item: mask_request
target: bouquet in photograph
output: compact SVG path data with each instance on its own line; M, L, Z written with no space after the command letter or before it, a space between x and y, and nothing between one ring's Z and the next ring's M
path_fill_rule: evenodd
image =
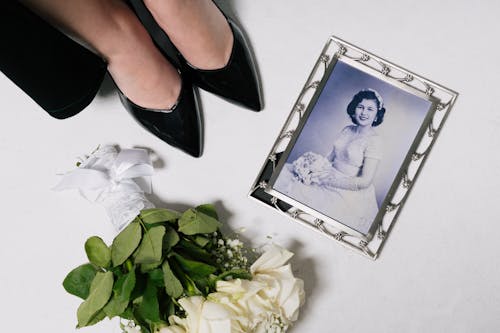
M306 152L294 161L292 165L291 171L295 179L307 185L315 184L321 186L324 175L329 173L332 168L331 163L328 159L321 155L313 152Z
M64 279L63 285L67 292L84 299L77 311L78 328L93 325L106 318L120 317L122 330L129 333L221 333L244 332L272 333L285 332L298 317L299 308L305 300L303 281L295 277L288 262L293 254L279 246L271 245L256 259L255 251L245 248L241 241L225 237L220 229L221 223L213 205L206 204L180 212L163 208L147 208L152 205L145 200L144 187L135 183L138 178L148 177L151 173L144 153L126 149L121 152L105 147L88 157L75 172L69 172L57 189L77 188L97 202L112 204L107 206L108 215L115 219L114 224L120 231L109 246L98 236L89 237L84 246L89 262L75 268ZM126 209L126 214L112 213L110 209L124 208L116 201L124 197L123 191L129 191L125 200L132 209ZM138 211L127 224L121 218L128 218ZM96 174L101 182L95 181Z

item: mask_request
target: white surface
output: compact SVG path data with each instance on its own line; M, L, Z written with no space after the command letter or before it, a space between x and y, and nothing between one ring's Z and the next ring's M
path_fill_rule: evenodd
M101 208L92 205L74 193L56 193L49 190L57 181L56 174L72 168L76 157L90 151L100 143L119 143L122 147L143 146L152 148L164 162L154 178L155 202L177 209L208 202L216 203L225 221L233 229L246 226L245 238L252 239L254 246L267 242L267 236L298 253L293 261L296 273L306 281L307 303L293 332L496 332L500 331L500 266L498 260L500 178L500 113L498 109L498 41L500 3L496 1L342 1L247 1L239 0L231 4L252 40L263 80L266 106L262 113L246 111L207 93L201 93L205 119L205 150L202 158L194 159L166 145L137 126L121 106L115 95L99 97L83 112L71 119L60 121L52 119L2 75L0 79L1 120L0 124L2 229L0 247L0 311L2 315L2 331L74 332L78 299L64 292L61 282L68 271L86 260L82 244L90 235L99 235L110 243L114 233ZM459 97L379 259L373 262L319 235L292 223L268 208L247 198L247 193L329 34L337 36L459 92ZM105 322L81 332L120 332L115 322Z

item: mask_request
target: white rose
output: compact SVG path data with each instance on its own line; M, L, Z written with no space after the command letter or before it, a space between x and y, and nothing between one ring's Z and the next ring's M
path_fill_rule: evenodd
M262 298L259 294L267 285L259 282L237 279L228 281L218 281L216 288L218 292L210 294L208 298L217 303L222 304L231 309L236 316L236 319L245 332L250 332L257 323L265 318L267 314L275 312L275 307L269 299Z
M266 285L258 294L266 297L279 307L286 320L293 321L297 320L299 311L299 307L303 305L305 299L304 284L302 280L294 277L290 264L286 264L293 254L285 249L273 244L250 268L253 277L253 281L262 283Z
M260 291L260 295L270 300L275 304L278 305L287 320L293 321L297 320L299 307L303 304L305 296L303 282L302 280L294 277L289 264L263 273L258 273L254 275L254 281L263 283L267 286Z
M294 254L273 244L251 267L252 281L238 279L227 281L218 281L216 286L217 292L209 295L209 299L220 304L223 304L237 315L237 319L246 332L284 332L291 322L297 320L299 308L303 303L305 297L302 280L295 278L291 270L291 266L287 262Z
M176 316L171 316L169 320L171 324L182 328L189 333L235 333L244 332L237 321L235 313L229 308L220 303L218 303L207 300L201 296L194 296L180 299L179 303L186 312L186 318L180 318Z
M251 267L252 280L235 279L228 281L218 281L216 287L217 292L210 294L206 299L200 296L189 297L178 300L180 304L186 313L186 318L171 316L169 320L171 326L162 329L159 333L277 333L286 331L291 322L297 320L299 308L303 303L305 295L302 280L294 277L290 265L286 263L294 254L276 245L272 245Z

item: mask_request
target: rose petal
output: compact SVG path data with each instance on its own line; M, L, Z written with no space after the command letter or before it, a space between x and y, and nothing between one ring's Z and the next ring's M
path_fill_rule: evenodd
M258 258L250 268L251 273L254 274L258 272L262 272L282 266L293 256L293 253L283 248L274 244Z
M221 304L209 301L206 301L203 305L202 313L202 317L205 319L212 320L220 320L227 319L231 317L231 312L225 307Z
M188 297L180 299L179 303L186 312L186 325L187 323L186 331L195 333L199 331L199 324L201 317L202 308L205 300L202 296L195 296L191 297Z
M304 284L303 280L299 279L295 279L295 284L294 282L293 288L290 292L287 298L283 300L282 305L283 310L287 319L291 321L297 321L299 313L299 308L304 304L305 296L304 288Z
M186 330L188 330L187 324L187 320L185 318L181 318L175 315L171 315L168 319L170 325L173 326L179 326L185 329Z
M222 292L231 295L233 299L238 300L242 298L246 298L250 297L258 292L262 289L266 287L266 285L262 283L255 281L244 280L238 279L227 281L218 281L216 285L217 292Z

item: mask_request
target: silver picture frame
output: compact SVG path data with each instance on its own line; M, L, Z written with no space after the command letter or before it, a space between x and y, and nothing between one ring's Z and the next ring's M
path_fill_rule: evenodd
M276 140L250 191L249 196L287 216L294 222L301 224L330 238L372 259L378 258L388 236L401 210L458 95L457 93L338 38L332 35L324 47ZM275 184L285 169L285 164L289 163L300 140L308 128L314 125L307 124L314 115L324 111L317 111L326 98L326 94L331 94L330 101L342 94L330 87L342 87L343 78L349 78L349 88L356 86L356 75L374 84L384 88L393 90L397 100L405 98L412 101L415 111L419 118L413 115L408 122L414 128L414 132L408 131L406 148L400 150L398 157L388 162L392 163L383 178L385 183L377 193L378 208L376 213L363 230L350 224L315 207L313 198L308 204L284 192ZM408 111L404 108L400 108L399 116L402 120ZM399 91L402 97L398 97Z

